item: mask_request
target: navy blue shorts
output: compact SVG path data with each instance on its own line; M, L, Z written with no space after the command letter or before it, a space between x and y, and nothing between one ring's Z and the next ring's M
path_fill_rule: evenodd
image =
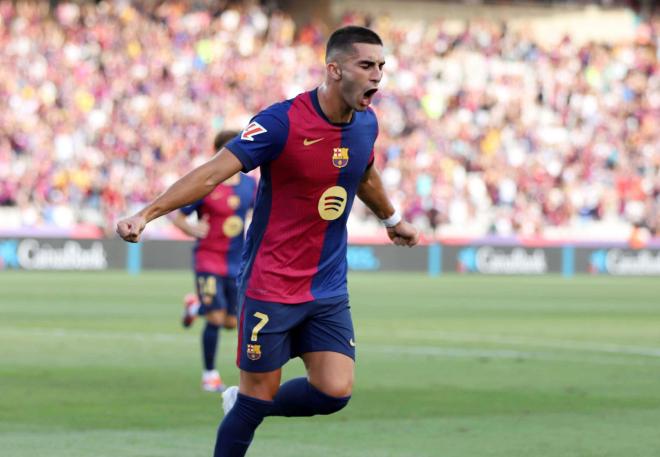
M291 359L307 352L330 351L344 354L355 360L355 350L354 333L348 295L324 299L320 299L299 304L285 304L261 301L246 297L241 309L237 355L237 364L240 369L250 372L269 372L281 367Z
M202 315L214 310L226 310L228 315L236 316L237 312L238 292L235 278L221 276L210 273L200 272L195 272L197 293L201 306L198 314Z

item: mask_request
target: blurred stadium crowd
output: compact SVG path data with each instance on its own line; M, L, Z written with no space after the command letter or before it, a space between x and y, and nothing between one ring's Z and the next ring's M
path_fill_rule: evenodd
M626 238L633 227L642 227L660 237L660 39L658 23L641 21L634 42L578 45L568 37L555 46L545 47L526 34L486 20L469 22L457 30L441 20L410 24L386 16L371 17L351 13L343 22L371 25L386 42L386 74L374 104L381 124L376 156L384 181L396 202L428 235L461 236L495 235L561 238ZM289 15L248 2L226 10L190 9L188 2L164 2L155 10L144 11L128 2L60 5L51 17L46 2L16 3L0 0L0 188L0 227L68 227L85 224L110 234L116 218L142 205L209 154L213 134L222 127L240 128L261 108L319 85L323 75L323 50L328 31L320 22L297 28ZM351 219L352 230L368 235L379 225L359 203Z

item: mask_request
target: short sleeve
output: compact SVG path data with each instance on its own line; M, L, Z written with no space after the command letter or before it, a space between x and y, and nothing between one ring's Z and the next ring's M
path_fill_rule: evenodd
M282 151L286 143L288 135L288 119L285 106L281 103L270 107L255 116L241 133L228 142L225 146L230 151L239 159L243 166L243 171L247 172L275 159Z
M187 216L198 210L201 207L203 200L201 199L189 205L180 208L180 211Z
M251 199L250 208L254 208L256 199L257 191L257 182L255 178L249 177L251 186Z
M372 149L366 168L368 169L372 166L373 166L375 159L375 151L376 150Z

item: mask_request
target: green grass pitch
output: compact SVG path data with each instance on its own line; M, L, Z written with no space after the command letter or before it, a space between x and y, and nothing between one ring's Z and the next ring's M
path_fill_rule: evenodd
M458 276L447 275L436 278L407 274L352 274L350 284L358 354L356 383L352 403L337 415L303 419L267 418L259 429L248 456L257 457L653 457L660 455L660 280L651 278L555 277L529 278ZM183 457L210 456L221 414L220 396L200 391L201 356L198 350L201 321L188 331L180 327L181 296L193 285L190 272L146 273L134 278L122 273L28 273L0 271L0 454L4 457ZM233 385L238 377L234 360L236 332L222 334L219 364L226 382ZM285 366L285 378L302 374L302 364L296 360Z

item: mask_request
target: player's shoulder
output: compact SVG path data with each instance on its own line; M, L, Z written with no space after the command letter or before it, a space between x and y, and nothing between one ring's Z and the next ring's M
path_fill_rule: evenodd
M370 107L369 106L365 112L364 111L365 118L368 122L372 122L373 123L378 124L377 116L375 111Z
M358 118L357 120L362 128L367 128L373 131L377 137L379 128L377 116L374 110L370 107L368 107L367 110L357 113Z
M289 118L288 113L292 100L280 101L269 106L258 113L251 119L247 127L241 132L240 139L252 142L257 135L268 133L263 138L286 137L289 127Z
M259 112L253 119L257 119L266 117L275 119L281 122L288 122L288 113L292 104L295 99L289 99L282 101L278 102L271 105Z

